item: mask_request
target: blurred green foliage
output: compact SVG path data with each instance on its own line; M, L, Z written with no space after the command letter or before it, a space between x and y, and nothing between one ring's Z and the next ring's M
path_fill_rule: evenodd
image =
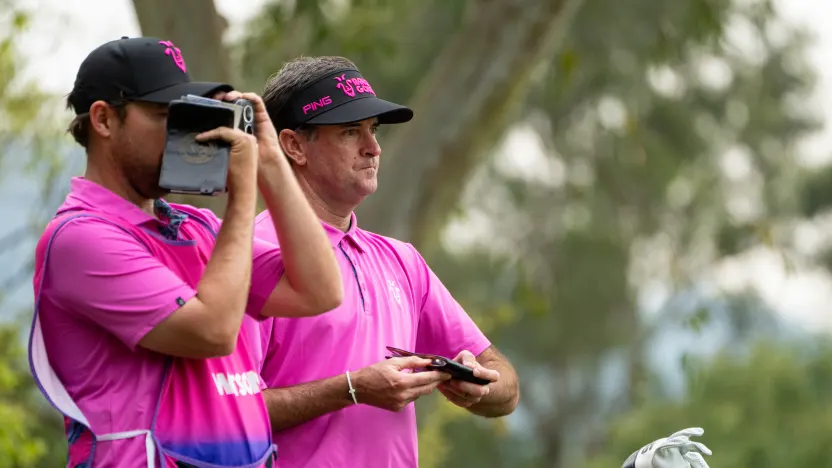
M20 345L18 328L5 324L0 327L0 417L3 423L0 427L0 466L7 468L28 468L38 466L61 466L65 464L66 455L63 448L54 449L56 445L63 443L62 424L52 408L47 406L36 389L30 377L25 352Z
M66 458L63 449L54 450L55 445L64 444L61 420L41 396L30 376L25 350L20 341L22 322L15 321L15 313L7 311L0 324L0 422L0 468L27 468L45 466L63 466ZM9 151L17 145L27 146L33 149L35 157L25 165L15 164L16 170L31 170L43 175L44 197L51 193L51 183L63 165L54 150L61 144L56 140L57 130L48 116L51 97L40 91L34 83L20 81L20 74L25 64L16 47L16 42L30 24L31 14L19 8L10 0L0 0L0 149L0 174L9 177L6 158L15 156L16 151ZM2 275L4 289L28 280L30 265L14 266L8 265L4 273L11 273L11 282ZM0 254L9 247L7 243L19 242L27 237L28 229L3 238ZM40 225L38 215L32 214L32 231ZM0 305L6 291L0 289Z
M681 429L681 425L705 427L705 435L694 440L703 442L714 454L706 459L711 467L748 467L771 468L787 466L805 468L827 466L832 438L832 345L826 340L820 343L792 343L788 346L761 342L747 355L722 353L711 362L698 363L688 375L687 398L680 401L654 400L615 418L610 427L606 442L587 464L587 468L602 468L615 467L640 446Z
M753 295L726 298L699 287L718 262L761 248L776 249L787 261L805 265L821 264L832 255L805 255L792 236L794 223L820 219L832 204L831 169L809 170L798 164L798 141L819 125L805 105L815 78L803 57L808 37L781 20L771 0L588 0L566 27L564 42L537 66L519 120L483 131L500 144L480 150L465 177L453 182L463 189L459 198L444 208L432 235L443 242L426 253L429 263L494 342L514 362L521 377L523 396L517 414L501 420L477 419L434 396L418 403L422 468L473 466L525 468L619 466L625 457L644 444L690 425L705 427L705 442L715 451L712 466L769 466L818 467L832 433L825 421L830 354L827 347L803 354L794 345L777 345L770 311ZM356 62L381 97L409 102L443 50L482 1L308 0L268 2L230 49L245 81L238 87L257 90L286 60L299 55L344 55ZM64 453L59 423L38 399L28 401L32 388L18 347L0 348L9 367L0 369L0 412L17 422L0 431L0 460L16 460L11 466L60 466L59 459L37 459ZM59 126L34 125L49 107L49 96L15 80L22 64L12 46L27 22L11 0L0 0L8 33L0 38L0 145L12 134L40 147L34 154L50 155ZM712 362L687 359L676 367L688 371L686 393L673 397L650 360L666 350L653 348L656 339L671 333L683 337L727 336L726 343L771 339L748 356L732 349ZM645 289L662 283L666 302L662 310L645 312ZM46 157L33 164L46 175L45 193L61 159ZM674 299L691 295L707 300L689 311ZM523 135L525 146L504 149ZM454 116L448 115L446 128L454 129ZM382 147L391 133L381 130ZM439 188L427 183L425 193Z

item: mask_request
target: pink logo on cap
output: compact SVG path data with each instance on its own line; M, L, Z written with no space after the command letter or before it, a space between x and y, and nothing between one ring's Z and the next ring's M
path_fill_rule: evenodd
M181 69L184 74L187 71L185 62L180 50L170 41L160 41L159 44L166 46L165 54L172 57L176 66Z
M369 93L375 95L374 91L366 79L360 78L345 78L345 73L340 76L335 76L334 79L338 82L336 86L337 88L342 90L348 97L355 97L356 93Z
M326 96L316 101L310 102L302 107L302 110L305 115L310 111L315 111L328 105L332 104L332 100L330 96Z

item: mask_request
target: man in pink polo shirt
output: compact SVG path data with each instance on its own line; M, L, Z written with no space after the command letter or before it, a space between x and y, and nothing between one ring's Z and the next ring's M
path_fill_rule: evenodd
M67 105L77 114L69 130L88 155L85 176L72 179L71 191L39 242L34 283L36 301L30 345L30 366L36 381L48 400L65 416L70 466L94 468L272 466L275 453L259 375L259 319L277 315L314 316L340 305L342 290L337 264L329 243L279 147L277 137L261 99L255 94L240 94L224 84L191 82L182 53L171 42L145 37L111 41L92 51L81 65ZM166 203L158 181L165 143L167 103L187 93L233 100L241 97L254 101L257 137L223 127L198 136L199 141L224 140L230 144L229 191L226 217L222 223L207 210ZM283 242L282 251L272 244L252 240L258 186Z
M408 122L413 114L410 109L377 98L371 86L348 59L336 57L300 58L289 63L267 83L263 97L279 136L280 143L306 195L321 220L340 264L345 296L342 306L322 316L300 319L277 319L263 323L266 353L261 375L270 389L263 391L281 454L280 468L337 468L418 467L417 433L414 400L438 388L449 401L478 415L497 418L512 413L518 402L518 379L511 365L484 335L438 279L412 245L360 229L353 210L376 189L380 150L374 134L378 125ZM455 379L436 371L410 372L424 368L432 361L414 357L385 358L389 347L449 357L474 369L474 374L491 382L481 386ZM259 238L284 244L282 233L275 233L270 212L259 214L255 230Z

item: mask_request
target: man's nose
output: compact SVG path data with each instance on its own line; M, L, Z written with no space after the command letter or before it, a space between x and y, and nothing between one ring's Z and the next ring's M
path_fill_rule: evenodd
M365 148L364 152L365 156L372 157L376 157L380 155L381 149L379 144L374 134L367 131L364 139L365 143Z

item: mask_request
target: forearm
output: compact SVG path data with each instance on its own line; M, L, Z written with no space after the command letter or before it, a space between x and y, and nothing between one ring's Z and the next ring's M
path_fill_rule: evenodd
M354 404L349 394L349 387L345 375L340 375L332 378L311 382L290 387L269 389L265 390L263 394L268 411L273 431L281 431L301 424L326 414L340 410L350 405Z
M313 304L319 303L327 310L336 307L340 302L342 294L327 293L331 291L341 292L342 288L341 279L333 249L315 213L306 199L287 161L283 158L275 158L261 164L258 179L264 201L271 215L276 233L281 245L281 252L284 268L284 279L288 281L294 291L303 296ZM334 295L337 301L332 301Z
M251 284L253 224L256 200L256 191L252 189L230 195L225 218L217 236L216 243L203 275L197 287L197 298L210 310L212 323L217 327L239 329L245 309L249 289Z
M509 364L495 360L481 363L485 368L496 370L500 375L499 381L490 384L489 393L486 395L477 403L467 409L472 413L484 417L501 417L512 413L519 402L519 382L515 371Z

